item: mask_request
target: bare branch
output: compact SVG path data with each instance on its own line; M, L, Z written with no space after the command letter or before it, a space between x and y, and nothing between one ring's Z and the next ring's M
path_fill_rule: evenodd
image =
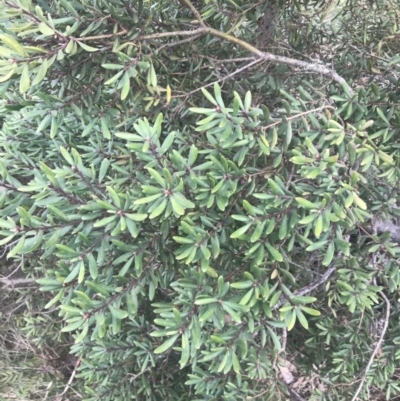
M36 283L36 279L30 278L22 278L12 279L4 278L0 278L0 283L4 284L3 285L2 289L6 289L8 290L13 287L23 284L29 284Z
M140 36L139 37L135 39L135 41L140 40L144 40L162 38L172 36L190 36L202 34L208 33L207 32L205 28L200 28L190 31L180 31L164 32L151 34Z
M350 93L354 93L352 90L343 78L333 70L321 64L312 63L264 52L243 40L231 35L212 28L202 24L202 27L191 31L182 31L164 32L140 36L134 41L162 38L172 36L195 36L205 34L210 34L238 45L254 54L262 60L291 65L307 72L319 74L325 76L342 85L346 85ZM197 12L189 0L182 0L194 13Z
M230 41L231 43L235 43L261 58L262 59L268 61L290 65L303 69L306 71L316 73L330 78L337 83L346 85L351 93L352 91L350 87L349 87L344 78L339 75L333 70L321 64L316 64L294 59L283 56L280 56L269 53L264 52L260 50L248 43L240 39L217 30L212 28L204 28L207 32L223 39Z
M165 44L161 46L157 49L158 52L165 48L173 47L174 46L189 42L193 41L203 35L201 33L191 37L174 42Z
M179 0L183 6L184 5L190 9L197 19L201 26L206 26L199 12L198 11L189 0Z
M331 267L317 280L314 282L298 291L295 291L293 295L296 296L303 296L310 293L312 291L322 284L326 282L331 275L336 271L336 267ZM285 301L286 300L282 299L271 309L277 309L281 307Z
M392 221L388 220L378 220L373 223L372 227L374 231L375 232L381 234L379 233L389 232L391 240L396 241L394 242L400 243L400 226L393 223Z
M315 109L309 110L308 110L286 118L287 121L298 118L302 116L310 114L314 112L320 111L329 108L334 110L334 107L333 107L329 105L324 105ZM282 123L283 121L284 120L279 120L279 121L272 123L262 128L264 130Z
M375 346L374 350L366 367L364 371L363 376L356 392L353 397L351 401L356 401L358 398L358 396L362 389L367 377L367 375L374 361L376 355L379 350L380 349L384 339L384 337L388 328L391 308L390 303L388 299L384 293L381 290L379 293L384 300L386 304L386 315L383 328L380 337Z
M180 97L184 97L189 96L201 90L210 86L212 86L217 82L223 82L228 79L249 68L258 63L262 62L264 60L258 59L257 59L252 62L241 68L240 68L233 72L217 80L210 83L185 94L181 95L174 96L175 98Z

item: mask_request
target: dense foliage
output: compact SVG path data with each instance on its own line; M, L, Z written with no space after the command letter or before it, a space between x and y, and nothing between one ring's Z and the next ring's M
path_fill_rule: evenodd
M238 1L64 0L1 0L0 100L1 245L9 262L28 277L38 280L47 312L26 319L25 330L41 346L44 333L52 332L52 341L71 343L70 351L77 359L65 392L84 400L294 400L392 399L399 394L399 245L400 111L398 33L400 7L396 1ZM2 280L3 285L12 288L12 275Z

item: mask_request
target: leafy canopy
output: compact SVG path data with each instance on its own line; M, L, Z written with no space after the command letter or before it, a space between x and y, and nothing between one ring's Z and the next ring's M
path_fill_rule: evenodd
M389 398L398 393L399 336L398 332L399 244L393 229L376 230L376 220L391 225L399 215L398 202L400 116L396 73L399 61L394 40L397 16L388 0L370 8L365 1L329 2L307 1L279 2L159 1L54 1L0 0L2 27L0 36L1 152L0 241L9 259L21 261L25 273L38 279L56 328L62 318L62 332L71 334L71 352L81 358L74 384L85 400L194 400L285 399L294 393L317 400L337 400L368 388ZM309 387L290 385L293 366ZM267 22L276 27L275 34L263 38ZM386 343L376 345L380 334L386 335Z

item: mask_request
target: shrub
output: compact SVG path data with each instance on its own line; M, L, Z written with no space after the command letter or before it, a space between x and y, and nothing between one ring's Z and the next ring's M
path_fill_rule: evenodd
M339 399L349 394L356 399L358 391L386 392L388 399L398 392L398 322L399 251L397 232L399 162L398 133L400 116L392 83L398 60L387 42L388 54L372 66L362 47L354 54L338 49L337 72L330 69L324 59L330 57L323 46L354 40L353 27L366 31L365 47L384 46L366 41L376 25L365 26L360 13L354 13L354 25L348 30L347 12L365 3L350 2L341 9L324 8L320 2L294 2L294 7L283 3L278 23L285 27L292 50L276 49L280 56L250 46L257 40L257 24L267 5L206 2L194 5L187 0L179 7L171 2L128 4L121 0L88 2L59 0L52 3L3 0L2 67L1 185L7 190L1 195L0 228L8 258L23 262L30 258L38 262L24 270L37 277L53 319L63 319L62 332L72 334L71 352L79 358L77 385L85 400L270 399L311 397L315 400ZM314 38L323 61L304 59L297 53L311 54ZM376 82L357 87L358 77ZM386 70L375 80L376 69ZM231 87L223 83L231 78L235 80Z

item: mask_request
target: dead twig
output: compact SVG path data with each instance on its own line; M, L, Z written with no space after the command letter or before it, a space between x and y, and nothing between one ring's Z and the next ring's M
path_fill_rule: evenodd
M167 48L168 48L185 43L193 41L202 36L202 34L198 34L191 37L174 42L165 44L161 46L157 49L157 52L160 52L162 49Z
M384 337L388 328L391 308L390 303L388 299L384 293L381 290L379 293L384 300L386 304L386 315L383 328L380 337L375 346L373 352L367 365L364 371L363 376L359 385L356 392L351 400L352 401L356 401L358 398L358 396L362 389L366 380L369 371L374 361L376 355L381 348L382 342L383 344Z
M68 381L68 382L63 391L60 395L57 396L56 401L61 401L62 398L66 393L71 386L72 383L77 371L77 367L78 368L81 361L82 357L79 357L76 362L74 368L74 369Z
M294 296L303 296L310 293L312 291L322 284L326 282L331 275L336 271L336 267L331 267L318 279L309 285L305 287L300 290L293 293ZM281 307L285 301L284 297L271 309L275 310Z
M228 79L251 67L256 64L261 62L264 60L258 59L257 59L252 62L241 68L240 68L233 72L219 79L194 90L190 92L181 95L173 96L174 98L181 97L186 97L191 95L201 90L202 89L212 86L216 83L221 82L223 82Z
M22 278L12 279L4 278L0 278L0 283L4 284L3 285L2 289L9 290L11 290L9 289L18 285L25 284L29 284L36 283L36 279L30 278Z
M329 105L325 105L317 108L300 113L297 114L286 118L288 121L298 118L305 115L311 114L311 113L319 111L330 108L330 109L334 109L335 108ZM267 125L267 126L261 128L264 130L275 126L282 123L284 121L280 120L278 121Z

